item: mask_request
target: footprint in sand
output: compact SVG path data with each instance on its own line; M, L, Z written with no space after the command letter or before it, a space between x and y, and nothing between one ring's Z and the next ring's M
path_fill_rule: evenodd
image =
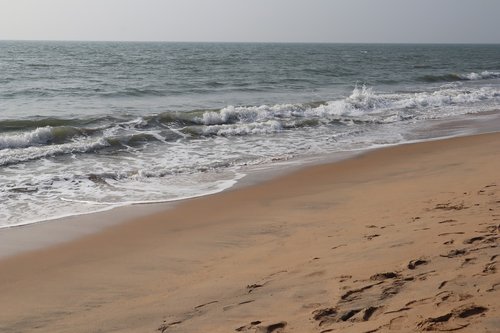
M469 258L465 258L461 265L461 267L468 266L466 265L474 264L476 262L477 258L475 257L471 257Z
M338 314L338 313L337 309L333 308L329 308L319 309L312 312L314 320L319 321L319 326L322 326L327 323L334 322Z
M319 322L320 327L325 325L330 324L349 321L354 322L360 322L369 320L382 310L383 306L370 306L363 308L357 308L344 310L342 311L337 308L326 308L313 311L313 319Z
M254 300L248 300L235 304L228 305L223 307L223 311L227 311L232 309L238 306L248 304L256 301Z
M496 283L492 285L491 288L490 288L485 291L489 292L493 292L497 290L498 289L500 289L500 283Z
M370 280L380 281L388 279L392 279L397 278L402 276L399 273L395 272L386 272L384 273L378 273L370 277Z
M496 268L496 261L492 262L489 262L484 268L482 272L485 275L487 275L496 273L497 269Z
M401 330L403 327L404 322L408 319L407 318L406 316L399 316L390 320L388 327L391 330Z
M261 324L261 321L252 321L250 324L241 326L235 329L235 331L240 332L245 332L249 330L254 329L258 326L257 325Z
M413 300L405 304L406 307L411 306L409 305L418 306L427 304L432 301L432 298L430 297L426 298L425 298L417 300Z
M457 222L457 220L452 219L449 219L445 220L438 222L439 224L452 223Z
M486 237L482 236L477 236L475 237L469 238L464 240L463 243L466 244L473 244L482 240Z
M164 322L157 330L162 333L163 333L168 329L173 326L174 326L178 325L182 323L182 321L176 321L168 323L165 320Z
M242 326L236 329L235 330L235 331L240 332L247 332L251 330L252 330L256 333L285 333L284 329L287 325L287 322L283 321L281 322L268 325L259 325L263 322L259 321L254 321L250 323L250 324Z
M446 232L448 233L443 233L437 235L439 236L455 235L462 235L465 233L463 232Z
M457 294L451 291L443 291L439 293L434 297L434 299L435 305L438 307L444 304L447 304L457 302L461 302L465 300L469 299L473 296L469 294Z
M372 239L380 236L380 234L374 234L370 235L365 235L364 238L368 240L372 240Z
M446 281L442 281L438 287L438 290L443 288L448 282L449 281L444 280Z
M256 283L256 284L247 285L246 287L247 289L249 294L253 292L254 290L262 287L266 284L268 283L266 281L265 283L259 284Z
M392 248L401 247L407 245L411 245L415 243L412 241L408 241L410 242L403 242L394 244L388 247Z
M490 184L485 186L476 193L479 195L483 195L485 194L490 195L494 195L495 191L495 190L490 188L495 187L496 187L496 184ZM490 189L489 191L487 190Z
M350 290L345 293L341 296L341 301L348 302L352 301L359 298L359 294L375 286L382 284L385 281L382 281L375 283L359 288Z
M341 244L336 246L335 246L330 249L333 250L334 250L341 247L346 246L348 245L346 244Z
M412 223L417 221L421 219L418 215L417 217L412 217L410 222L408 223Z
M425 228L421 228L412 230L415 232L418 231L422 231L429 230L431 229L427 227Z
M461 210L470 208L466 206L465 206L463 202L455 204L454 204L450 202L442 204L438 204L433 208L436 210L443 210L447 211L454 210Z
M210 301L212 302L208 302L194 307L195 310L205 307L212 304L218 303L218 301Z
M468 318L474 316L480 315L489 310L483 306L478 306L471 303L458 307L447 313L443 315L436 317L431 317L426 319L422 321L417 324L417 329L425 331L450 331L459 330L468 326L470 323Z
M453 258L465 255L469 252L467 249L453 249L448 252L448 254L443 255L439 255L442 257L451 258Z
M342 275L336 278L340 279L339 280L339 282L344 282L353 278L352 277L351 275Z
M425 259L421 258L413 260L412 260L408 263L407 267L412 270L416 269L419 266L428 264L429 261Z

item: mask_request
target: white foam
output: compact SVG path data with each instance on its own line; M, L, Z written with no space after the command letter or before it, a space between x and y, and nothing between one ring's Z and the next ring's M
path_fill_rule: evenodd
M29 147L29 146L45 144L53 139L52 127L47 126L45 127L41 127L29 132L17 134L10 134L0 135L0 149L19 148Z
M261 122L278 118L288 118L303 113L303 109L300 105L288 104L277 104L272 106L265 105L255 106L228 106L222 109L218 112L213 111L205 112L198 120L201 124L208 125L219 125L231 123L246 123Z
M22 213L22 221L20 216L0 212L0 216L5 215L0 228L6 228L41 222L49 220L104 211L127 205L161 203L173 202L218 193L234 186L238 180L244 177L244 173L234 173L229 179L214 179L208 182L204 182L197 179L189 186L189 182L176 186L172 186L172 182L165 182L154 180L147 182L142 179L138 180L130 179L122 183L115 190L122 194L113 201L105 201L108 196L101 193L94 187L90 187L85 191L82 186L79 193L73 189L66 187L58 188L58 200L41 201L25 196L25 208ZM137 190L137 186L141 186L142 190L148 192L149 197L140 195ZM123 200L125 197L133 200Z
M429 93L428 92L416 93L412 95L405 96L394 103L394 107L409 108L426 108L424 109L451 106L457 106L456 111L457 115L462 113L460 108L478 102L490 100L497 100L500 96L500 91L497 89L489 87L482 87L478 89L443 89Z
M459 75L460 78L464 80L476 80L491 79L500 78L500 72L496 72L484 71L480 73L471 72L471 73Z
M308 119L314 119L321 123L327 123L340 117L347 123L351 120L363 120L375 122L392 122L412 118L418 118L427 112L433 113L433 117L438 116L432 109L438 107L459 106L456 110L456 114L461 114L464 107L478 102L487 101L497 102L500 95L500 91L494 87L467 88L456 86L447 86L431 92L389 94L385 93L377 93L372 89L364 85L360 87L355 87L350 96L343 99L331 101L316 107L309 107L305 105L279 104L272 106L265 105L249 107L242 107L229 106L218 112L213 111L205 112L199 120L201 124L205 125L202 131L203 135L245 135L274 133L299 120Z
M330 102L326 105L305 112L321 117L341 116L364 120L382 122L394 122L410 118L415 119L429 119L429 117L449 116L453 114L458 115L471 112L469 107L479 102L486 102L497 103L500 98L500 90L492 87L470 88L455 88L445 88L430 92L389 94L376 94L370 89L360 89L356 88L352 95L347 99ZM442 114L443 108L454 107L451 113Z
M351 95L346 99L344 101L347 109L354 110L352 109L363 110L372 110L378 108L384 107L386 104L386 100L381 96L374 93L372 88L367 87L364 84L361 88L355 87Z
M282 130L282 125L279 121L273 120L268 120L258 123L245 124L231 125L227 124L219 125L207 126L203 131L203 135L210 135L229 136L246 135L269 134L278 132Z
M7 149L0 150L0 166L5 165L29 161L51 156L55 156L63 154L83 153L109 146L109 144L103 137L95 139L82 139L74 142L56 145L34 146L29 146L25 148Z

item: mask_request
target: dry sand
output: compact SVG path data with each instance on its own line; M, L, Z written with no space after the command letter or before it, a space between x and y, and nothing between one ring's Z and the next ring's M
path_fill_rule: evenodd
M174 209L113 227L68 243L0 260L0 332L373 332L453 331L466 332L500 332L500 279L498 274L500 219L500 133L393 147L372 152L339 163L311 167L259 185L185 202Z

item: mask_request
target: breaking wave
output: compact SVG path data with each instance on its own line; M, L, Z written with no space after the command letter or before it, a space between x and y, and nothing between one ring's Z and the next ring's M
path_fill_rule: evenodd
M23 148L34 146L53 144L59 144L67 142L77 137L90 135L97 130L65 126L54 127L47 126L38 128L31 131L17 134L9 134L0 136L0 150L4 149Z
M285 104L250 106L228 106L219 110L195 110L188 112L168 112L155 115L125 119L121 118L104 117L92 119L68 119L4 120L0 122L0 128L7 127L16 129L0 136L0 165L4 165L64 154L91 153L106 149L116 150L139 149L146 145L181 141L185 142L202 138L241 136L270 135L285 131L324 126L330 126L333 131L340 126L359 126L441 118L453 115L475 112L473 108L480 104L498 105L500 98L500 90L492 87L468 88L455 87L438 89L434 91L413 93L376 93L372 88L362 86L354 88L351 94L345 98L326 102L317 102L298 104ZM43 127L33 128L37 125L52 124Z
M484 87L477 89L446 88L429 92L389 94L375 93L371 87L355 87L350 96L343 99L315 104L285 104L253 106L229 106L218 111L208 111L191 119L193 122L202 127L200 132L209 135L232 135L271 133L286 129L291 129L297 127L327 125L334 123L385 123L406 120L410 118L424 119L428 116L439 117L439 112L436 108L443 108L451 106L460 106L467 107L475 103L488 101L497 102L500 96L500 91L494 88ZM460 114L464 109L457 108L456 113Z
M12 149L0 150L0 166L15 164L48 157L52 157L60 155L69 154L93 152L106 147L110 145L108 141L103 138L93 140L84 140L77 142L39 147L28 147L24 149Z

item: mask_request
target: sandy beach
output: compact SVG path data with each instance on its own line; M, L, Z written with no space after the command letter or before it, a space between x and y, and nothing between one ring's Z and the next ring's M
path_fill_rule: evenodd
M0 261L0 332L374 332L454 331L465 332L500 332L500 278L498 273L500 222L500 134L479 135L379 149L338 163L309 167L261 184L184 202L172 209L113 226L70 242L8 257Z

